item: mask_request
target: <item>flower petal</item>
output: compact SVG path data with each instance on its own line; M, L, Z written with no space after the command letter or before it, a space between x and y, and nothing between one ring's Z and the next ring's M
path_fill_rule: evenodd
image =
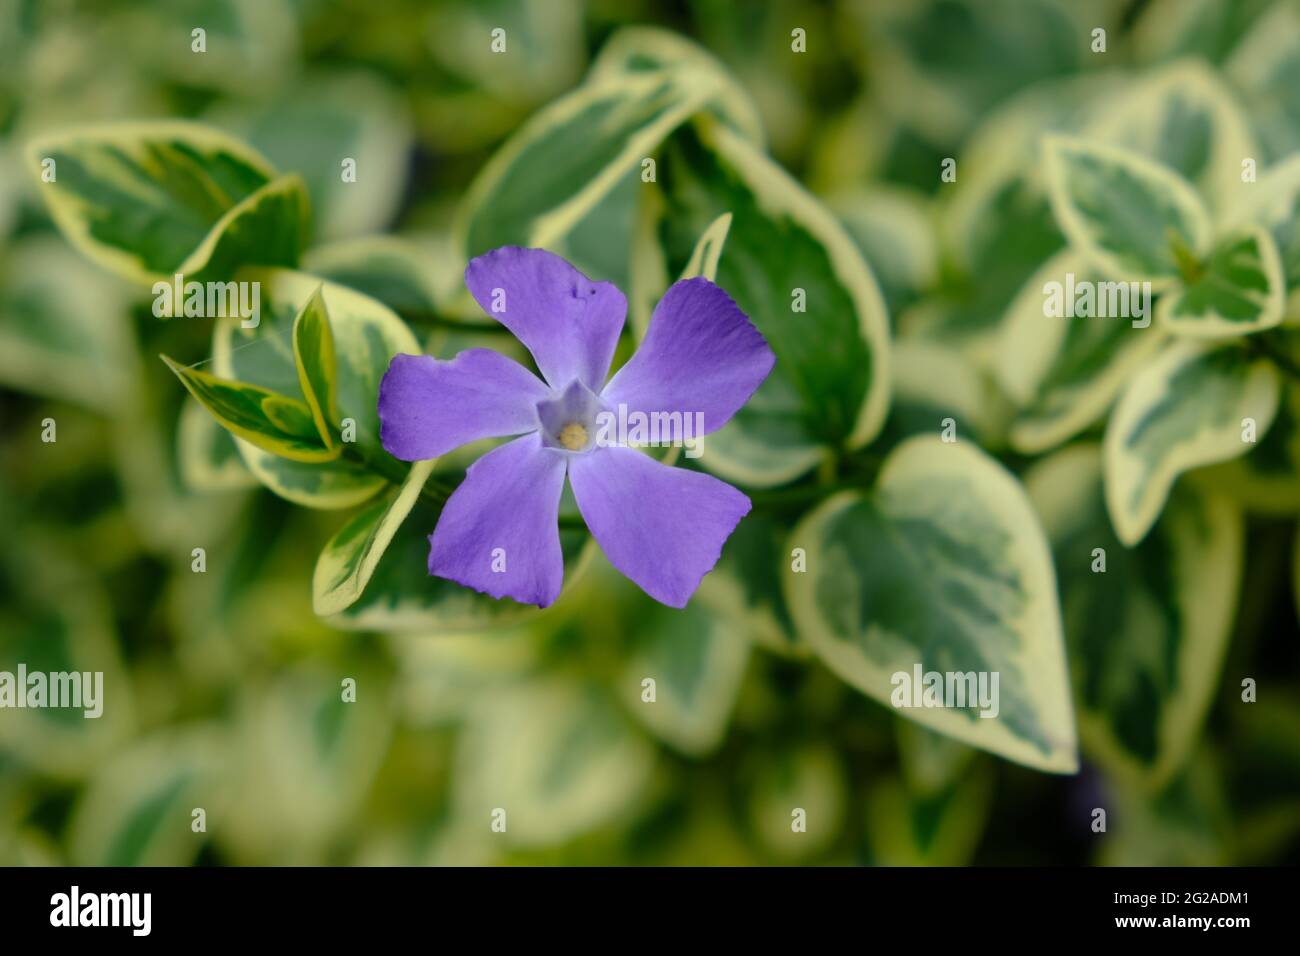
M705 574L715 566L726 540L750 508L749 498L731 486L705 473L667 466L634 449L612 446L570 459L569 474L577 504L591 532L612 564L657 601L678 608L684 607Z
M565 457L542 447L538 433L512 440L483 456L469 468L465 479L447 501L430 541L429 572L498 598L508 597L545 608L560 594L564 569L558 526L558 509L565 476Z
M704 277L675 282L655 308L645 338L632 358L615 374L601 395L610 406L625 404L630 411L703 413L705 434L716 431L738 411L769 374L776 360L765 339L725 291Z
M547 382L555 389L564 388L576 378L598 393L603 384L626 314L627 300L613 283L592 281L562 258L539 248L502 247L471 260L465 272L467 287L482 308L508 328L528 348Z
M466 349L448 362L425 355L395 354L381 382L378 403L382 446L396 458L409 461L434 458L477 439L522 434L539 428L536 406L550 391L532 373L514 361L490 349Z

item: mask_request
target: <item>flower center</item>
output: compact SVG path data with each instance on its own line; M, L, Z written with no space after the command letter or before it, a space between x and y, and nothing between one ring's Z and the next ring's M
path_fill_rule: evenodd
M536 405L543 445L564 454L582 454L591 450L598 434L597 417L603 406L598 396L579 381L575 381L562 390L554 392Z
M583 449L588 443L588 433L585 426L577 422L570 422L563 427L558 436L559 442L567 449L575 451Z

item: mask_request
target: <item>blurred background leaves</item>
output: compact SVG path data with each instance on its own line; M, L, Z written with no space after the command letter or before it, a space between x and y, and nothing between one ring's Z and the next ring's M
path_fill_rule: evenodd
M1255 138L1263 171L1300 147L1300 6L1288 0L913 0L739 3L212 0L155 3L0 0L0 666L104 671L107 703L100 721L56 711L0 711L0 863L361 864L599 863L680 864L1248 863L1294 861L1300 846L1300 650L1295 592L1297 464L1293 397L1252 456L1187 475L1148 540L1126 554L1105 520L1095 439L1106 410L1136 367L1128 335L1049 341L1017 317L1017 298L1065 247L1036 150L1043 134L1065 131L1156 153L1196 181L1235 181L1240 138ZM382 300L440 357L479 343L459 285L470 185L528 119L587 79L647 86L619 28L663 26L711 51L665 41L654 56L687 59L717 90L710 102L748 162L775 162L815 192L874 271L884 307L862 335L893 334L889 405L870 403L864 355L808 356L807 376L842 359L819 435L781 428L788 397L774 386L752 409L761 448L782 448L775 479L737 453L747 485L785 484L811 470L862 414L882 453L952 414L959 430L1026 480L1056 555L1083 765L1078 776L1048 777L940 736L869 701L813 658L779 583L789 536L809 502L778 496L740 528L686 612L655 606L569 531L566 598L538 616L423 575L434 511L417 502L358 601L324 622L313 613L313 573L342 516L293 505L259 486L233 444L153 356L205 360L213 330L203 319L156 320L138 291L90 264L57 235L21 157L33 137L102 120L196 119L252 144L281 172L301 175L313 212L304 270ZM718 281L743 285L746 262L766 276L799 251L763 228L772 203L704 154L688 128L659 153L658 270L622 255L642 200L635 189L610 190L564 238L570 257L639 301L652 305L720 212L734 214ZM1157 137L1151 117L1169 89L1205 107L1218 151L1197 166ZM537 210L500 205L490 227L512 241ZM1101 588L1071 540L1118 554ZM590 184L577 178L541 196L553 205ZM355 157L366 175L342 184L338 157ZM712 175L733 190L724 204L696 182ZM599 124L582 131L620 146L627 135ZM492 56L489 32L504 27L510 55ZM269 295L268 330L293 320ZM940 185L940 163L958 157L958 182ZM1240 104L1248 129L1218 108L1225 96ZM190 53L194 26L207 29L208 54ZM1088 49L1095 26L1109 33L1104 57ZM462 470L471 458L439 461L434 478ZM791 29L807 31L807 54L791 54ZM1108 808L1108 832L1092 831L1092 808ZM1258 703L1240 702L1245 678L1259 682ZM57 443L39 441L44 419L57 421ZM507 810L507 833L492 832L493 809ZM195 547L205 548L207 571L191 571ZM194 808L206 811L206 833L191 830ZM285 378L289 365L246 373Z

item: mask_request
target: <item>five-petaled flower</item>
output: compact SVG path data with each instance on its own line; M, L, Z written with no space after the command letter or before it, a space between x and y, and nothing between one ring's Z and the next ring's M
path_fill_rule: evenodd
M662 464L634 447L597 444L597 416L621 405L642 413L702 412L705 434L719 429L743 406L773 368L774 356L761 334L724 291L704 277L678 281L656 306L643 343L629 361L604 383L626 316L626 299L613 283L592 281L563 259L543 250L504 246L470 261L465 283L478 303L526 345L545 381L495 350L469 349L444 362L429 356L395 355L380 386L378 408L383 446L396 458L409 461L434 458L477 439L518 436L480 457L448 500L430 538L429 572L486 593L546 607L560 595L564 572L557 518L566 475L585 523L612 564L657 601L681 608L717 561L726 540L751 507L746 495L709 474Z

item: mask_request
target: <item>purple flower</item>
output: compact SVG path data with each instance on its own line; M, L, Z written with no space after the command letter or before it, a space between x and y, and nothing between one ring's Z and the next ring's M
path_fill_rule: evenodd
M486 593L546 607L560 594L564 573L557 517L566 474L585 522L613 565L660 603L682 608L718 559L724 543L751 506L747 496L705 473L664 465L635 448L598 442L598 418L623 410L697 415L705 434L717 430L741 408L773 368L774 356L762 336L724 290L702 277L676 282L655 308L645 339L633 357L605 384L626 314L626 297L610 282L593 282L563 259L544 250L504 246L470 261L465 280L475 300L528 347L545 382L511 359L489 349L470 349L445 362L429 356L395 355L380 386L378 410L383 445L395 458L410 461L437 457L478 438L520 436L480 457L448 500L430 540L429 572Z

